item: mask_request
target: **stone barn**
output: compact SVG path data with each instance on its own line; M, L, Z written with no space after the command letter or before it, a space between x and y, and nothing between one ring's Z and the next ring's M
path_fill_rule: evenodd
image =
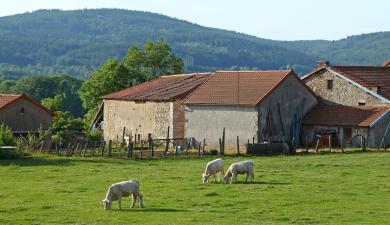
M361 146L360 141L356 141L355 137L362 136L364 137L368 147L377 148L382 142L382 148L385 145L390 145L390 118L388 110L390 106L390 66L389 61L385 62L382 66L336 66L330 65L328 61L320 61L314 71L306 75L302 79L319 97L319 106L312 110L304 120L302 131L304 131L302 138L309 138L308 142L312 143L318 134L325 132L331 133L337 138L339 143L343 143L352 146ZM307 140L302 140L303 144Z
M170 127L170 138L184 138L184 106L181 105L182 100L189 95L192 91L209 78L210 73L198 73L194 74L189 74L162 76L153 80L110 94L103 96L103 105L101 108L101 113L103 121L102 126L105 140L116 139L122 140L125 127L125 135L137 136L146 139L148 134L151 133L153 138L166 138L167 134L168 126Z
M0 122L10 127L14 134L25 134L29 132L37 133L39 128L42 127L42 129L47 130L50 128L52 120L54 113L49 109L28 95L22 94L17 95L13 94L0 94Z
M237 136L239 136L240 149L245 149L248 139L252 142L254 137L256 143L264 141L271 142L279 142L286 141L291 143L293 137L299 136L299 131L300 123L304 115L315 106L317 105L317 98L311 89L307 87L295 73L291 70L279 70L275 71L218 71L184 100L186 108L185 129L185 136L194 138L198 141L203 141L204 137L209 148L219 149L219 140L222 136L223 129L225 128L225 149L236 149L237 143Z

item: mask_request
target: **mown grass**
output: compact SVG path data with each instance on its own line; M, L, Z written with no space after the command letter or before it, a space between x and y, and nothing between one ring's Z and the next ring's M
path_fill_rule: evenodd
M213 184L201 184L201 175L206 162L214 158L136 160L130 159L70 158L42 155L37 155L21 160L0 160L0 224L388 224L390 216L390 153L355 153L353 154L336 154L258 157L250 157L255 163L255 182L251 184L242 184L244 176L238 177L241 183L233 185ZM136 178L142 182L141 186L144 197L145 209L140 209L138 202L135 209L129 209L130 199L126 199L122 202L124 210L118 212L116 201L112 211L103 211L100 201L105 197L106 190L111 183ZM246 159L249 157L225 157L226 168L230 163Z

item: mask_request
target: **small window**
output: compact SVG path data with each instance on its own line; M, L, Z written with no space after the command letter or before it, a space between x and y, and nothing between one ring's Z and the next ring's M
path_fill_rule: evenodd
M364 102L359 102L358 105L361 106L365 106L367 104Z
M332 90L333 88L333 80L327 80L327 88L328 90Z
M22 108L20 110L20 115L23 116L25 112L25 110L26 109Z

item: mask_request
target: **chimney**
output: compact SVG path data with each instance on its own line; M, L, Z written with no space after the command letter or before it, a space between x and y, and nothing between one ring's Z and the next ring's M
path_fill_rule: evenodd
M390 58L387 59L387 61L386 59L382 65L384 67L390 67Z
M319 60L321 61L317 61L317 68L325 67L330 65L329 62L330 61L323 60Z

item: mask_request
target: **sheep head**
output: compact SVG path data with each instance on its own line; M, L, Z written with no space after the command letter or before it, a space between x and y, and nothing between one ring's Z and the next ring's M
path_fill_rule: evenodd
M110 210L112 205L112 202L107 199L103 199L105 200L102 200L102 203L104 207L104 210Z
M208 183L208 181L209 175L203 174L203 178L202 176L203 180L203 183Z

